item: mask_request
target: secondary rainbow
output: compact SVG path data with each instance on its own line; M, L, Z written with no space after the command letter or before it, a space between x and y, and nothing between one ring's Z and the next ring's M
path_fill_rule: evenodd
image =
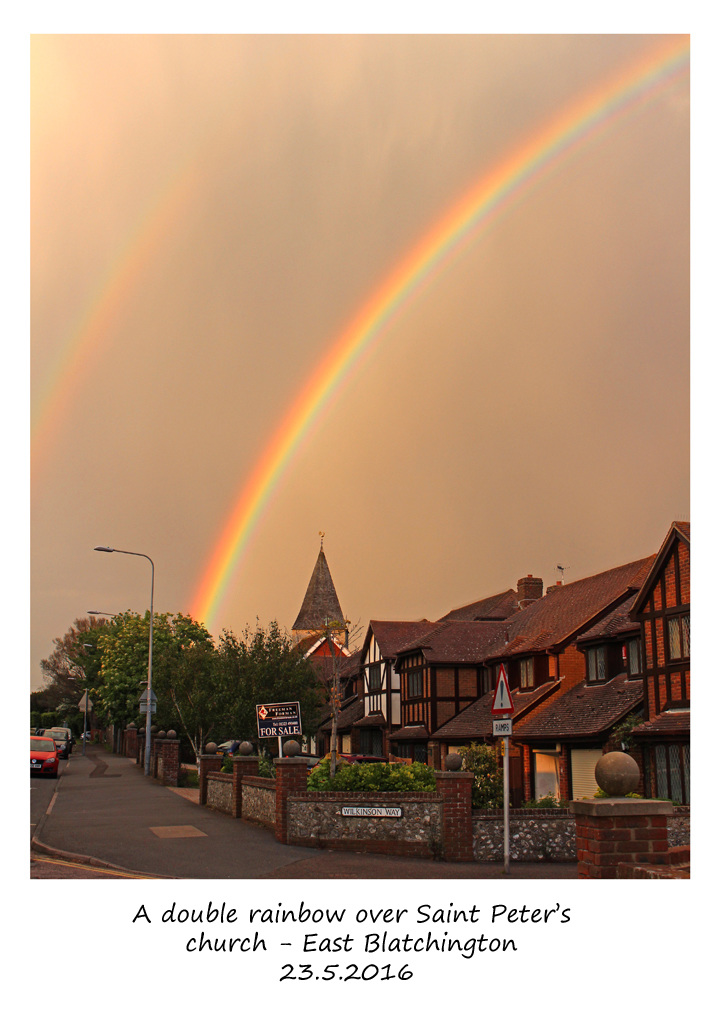
M648 103L675 80L688 73L689 49L688 36L666 41L583 98L571 104L487 172L420 239L397 264L336 339L283 418L249 476L242 485L203 574L190 608L194 616L211 628L261 516L296 453L330 402L334 402L351 374L368 355L389 323L416 292L464 246L472 243L529 188L579 146L643 103Z

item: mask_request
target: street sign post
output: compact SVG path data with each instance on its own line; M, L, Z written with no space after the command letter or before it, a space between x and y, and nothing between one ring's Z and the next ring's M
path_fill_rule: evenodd
M493 720L493 736L503 736L503 806L504 828L504 858L503 863L504 873L509 874L510 839L509 830L509 738L512 734L512 720L511 716L514 712L514 705L509 687L505 663L501 663L498 672L498 677L492 704L492 715L501 717Z
M84 694L77 707L84 712L82 752L85 756L86 746L87 718L87 712L92 709L93 705L88 696L88 691L86 688Z

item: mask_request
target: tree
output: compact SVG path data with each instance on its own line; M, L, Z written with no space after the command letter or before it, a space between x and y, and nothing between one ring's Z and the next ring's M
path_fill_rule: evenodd
M318 727L321 702L320 690L310 665L293 645L291 638L273 620L266 629L258 621L253 631L247 627L239 639L228 629L221 634L216 657L216 676L217 686L228 702L227 717L230 731L235 738L257 737L256 706L262 703L300 702L303 733L311 734Z
M360 631L359 626L349 631L350 624L348 620L344 621L334 620L326 623L323 635L329 648L331 669L330 674L325 681L326 696L331 718L330 763L330 779L334 778L336 773L337 759L337 721L341 708L343 696L343 682L341 674L345 657L339 654L337 647L337 636L341 634L346 638L347 644L354 643Z
M93 688L98 685L101 674L101 661L99 651L99 639L110 626L109 619L91 617L76 619L72 627L61 637L55 638L53 652L40 662L43 675L47 681L47 685L33 696L30 704L40 710L51 709L68 717L77 714L79 702L86 688Z
M215 703L212 699L211 679L213 667L214 646L211 636L203 625L180 613L154 614L153 631L153 672L152 687L157 697L158 708L155 722L167 728L180 727L189 737L196 752L200 751L204 733L210 728L215 716ZM121 727L139 715L139 699L147 684L149 648L149 611L142 615L128 612L114 619L111 626L99 639L103 681L92 693L101 710L115 724Z

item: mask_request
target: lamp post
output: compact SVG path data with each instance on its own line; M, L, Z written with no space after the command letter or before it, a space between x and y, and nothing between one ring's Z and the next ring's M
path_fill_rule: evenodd
M149 647L146 720L145 729L146 733L145 744L145 757L144 774L149 776L151 749L151 718L152 672L153 644L153 603L154 581L154 564L151 558L146 554L122 550L104 546L98 546L93 550L109 553L121 553L145 558L150 562L151 568L150 620Z

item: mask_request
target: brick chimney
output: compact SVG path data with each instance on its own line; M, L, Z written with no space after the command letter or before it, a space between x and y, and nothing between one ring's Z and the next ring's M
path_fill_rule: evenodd
M546 593L548 594L562 587L562 581L557 581L556 583L548 587Z
M543 580L540 578L535 578L531 574L518 580L517 586L518 604L520 609L524 608L535 601L540 599L543 595Z

